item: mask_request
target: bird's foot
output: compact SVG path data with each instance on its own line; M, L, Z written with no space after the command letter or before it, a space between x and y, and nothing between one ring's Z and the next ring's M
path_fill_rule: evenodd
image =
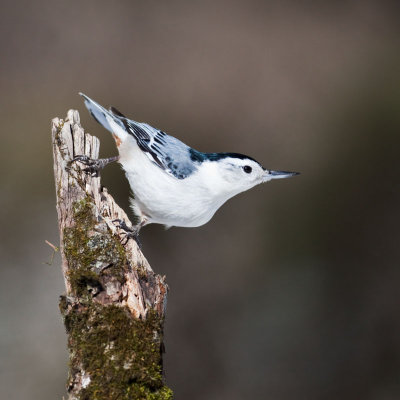
M111 158L100 159L94 160L85 155L76 155L71 162L80 162L88 167L83 169L83 171L94 177L98 176L101 169L102 169L111 162L118 161L119 157L120 156L109 157Z
M113 223L118 223L117 227L122 230L124 231L125 235L124 242L121 244L125 245L129 240L130 239L134 239L137 243L141 250L142 246L140 239L139 241L139 233L140 227L137 229L133 229L127 226L127 225L124 220L119 219L115 219L114 221L113 219Z

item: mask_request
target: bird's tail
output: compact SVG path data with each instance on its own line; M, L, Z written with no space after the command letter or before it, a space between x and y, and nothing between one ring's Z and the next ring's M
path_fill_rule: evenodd
M96 102L84 94L83 93L79 93L84 99L85 106L86 106L90 113L96 121L109 131L115 136L122 141L128 136L121 118L123 115L119 113L118 114L107 110Z

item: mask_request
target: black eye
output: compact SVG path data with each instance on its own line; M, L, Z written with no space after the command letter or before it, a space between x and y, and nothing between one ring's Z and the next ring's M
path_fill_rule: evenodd
M248 173L248 174L252 172L252 168L249 166L247 165L243 167L244 172Z

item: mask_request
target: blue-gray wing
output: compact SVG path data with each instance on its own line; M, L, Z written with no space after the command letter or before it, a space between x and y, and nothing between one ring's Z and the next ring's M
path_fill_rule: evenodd
M141 123L130 120L117 114L115 109L112 109L113 113L118 116L123 123L128 133L132 135L136 140L139 147L149 158L153 162L168 173L179 179L184 179L193 173L197 168L190 157L190 147L179 140L145 123Z

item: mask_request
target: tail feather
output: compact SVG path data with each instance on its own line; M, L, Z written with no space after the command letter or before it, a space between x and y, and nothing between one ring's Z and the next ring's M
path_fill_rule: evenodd
M120 118L121 117L125 117L119 112L113 108L109 111L87 96L83 93L79 93L84 99L85 105L94 119L106 129L115 135L122 140L126 138L128 135Z
M122 114L119 110L112 106L109 109L110 112L114 115L124 118L126 118L126 116Z

